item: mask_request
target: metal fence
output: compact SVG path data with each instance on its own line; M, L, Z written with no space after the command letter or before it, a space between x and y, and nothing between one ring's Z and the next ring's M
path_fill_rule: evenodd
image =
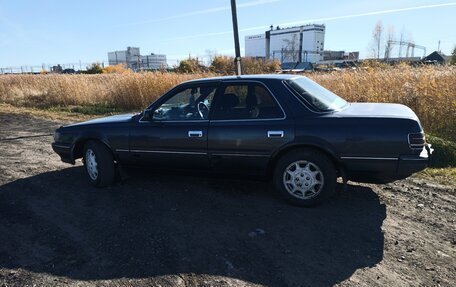
M50 64L34 65L12 66L0 67L0 74L35 74L56 72L59 73L74 73L85 72L89 68L95 63L99 64L100 66L105 67L109 66L109 61L102 61L100 62L95 62L89 63L85 62L67 63L61 64L63 63ZM168 67L179 66L180 61L176 59L167 59Z
M3 67L0 67L0 74L37 74L45 72L51 72L59 70L60 72L67 71L86 71L88 67L92 66L92 63L84 63L80 62L80 63L53 64L31 65ZM104 65L104 61L99 64Z
M278 60L282 63L287 63L291 62L295 63L300 62L315 62L320 61L322 57L322 53L319 51L304 51L300 52L296 50L292 50L283 49L279 50L272 51L271 55L273 60Z

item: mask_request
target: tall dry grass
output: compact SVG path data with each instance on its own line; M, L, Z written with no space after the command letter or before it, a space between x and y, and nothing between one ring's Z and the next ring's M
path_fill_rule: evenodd
M123 110L130 110L143 108L159 97L172 87L182 82L197 78L212 76L209 74L185 74L163 73L125 73L119 74L77 75L58 75L54 74L42 75L0 75L0 102L11 104L17 106L48 108L57 106L100 105L114 107Z
M313 73L308 76L351 102L385 102L402 103L412 108L418 115L427 131L451 139L456 140L456 66L433 66L413 67L405 66L381 68L370 68L329 73ZM116 108L120 110L137 110L146 106L169 89L179 83L192 79L211 76L211 74L138 73L86 75L0 75L0 102L21 106L47 108L53 107L84 106L103 106Z

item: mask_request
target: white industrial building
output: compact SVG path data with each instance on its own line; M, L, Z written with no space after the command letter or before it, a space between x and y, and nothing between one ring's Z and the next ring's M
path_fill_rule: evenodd
M167 59L166 55L162 54L157 54L151 53L153 54L142 56L141 57L141 64L140 68L143 69L155 70L167 68L168 67L167 63Z
M127 50L108 52L108 59L109 65L125 64L128 67L134 70L147 69L156 70L164 68L167 68L167 60L166 55L158 54L153 54L141 56L140 52L140 48L134 47L127 47Z
M278 60L282 63L293 62L309 62L314 63L322 60L323 56L325 36L325 25L320 25L312 24L298 27L286 28L279 28L273 29L271 26L271 30L259 35L245 36L245 55L248 57L255 57Z
M257 35L245 36L245 56L247 57L264 58L266 57L266 35L265 34L261 34Z
M108 59L109 65L125 64L129 67L133 66L137 67L140 60L140 50L139 48L131 47L127 47L127 50L118 51L110 52L108 54Z

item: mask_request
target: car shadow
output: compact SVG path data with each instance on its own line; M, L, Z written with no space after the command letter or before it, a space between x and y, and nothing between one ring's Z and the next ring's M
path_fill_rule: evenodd
M178 173L160 174L145 172L115 186L101 190L90 187L80 166L18 180L0 186L0 268L15 269L20 268L39 273L46 273L81 280L99 280L123 278L147 278L167 275L189 273L228 277L271 286L328 286L349 278L357 269L374 266L383 259L384 237L381 228L387 210L372 189L360 186L350 186L347 192L338 195L328 203L312 209L301 208L288 205L275 193L267 182L241 181L231 179L184 176Z

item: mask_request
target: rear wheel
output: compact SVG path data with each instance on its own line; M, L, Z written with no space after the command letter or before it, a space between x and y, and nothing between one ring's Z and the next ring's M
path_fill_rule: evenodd
M319 204L326 200L334 193L336 185L336 170L331 160L325 155L317 150L309 149L301 149L290 152L279 159L274 172L274 183L275 187L287 201L293 204L306 207L314 206Z
M115 175L115 171L114 160L111 151L103 144L99 142L95 141L90 141L85 144L84 148L84 152L83 156L86 173L91 184L97 187L104 187L110 185L114 182Z

